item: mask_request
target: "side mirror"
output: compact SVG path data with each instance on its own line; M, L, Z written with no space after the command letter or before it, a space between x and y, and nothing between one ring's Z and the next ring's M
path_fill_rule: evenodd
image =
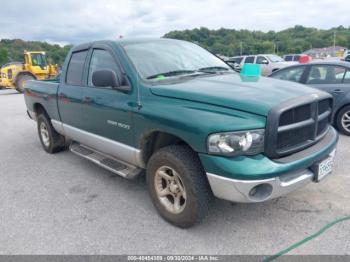
M99 87L111 87L114 89L125 92L130 91L130 89L131 89L129 85L122 85L122 83L118 78L115 72L109 69L104 69L102 70L98 70L93 72L92 78L92 82L94 86Z
M260 64L269 64L268 60L266 59L262 60L261 60Z

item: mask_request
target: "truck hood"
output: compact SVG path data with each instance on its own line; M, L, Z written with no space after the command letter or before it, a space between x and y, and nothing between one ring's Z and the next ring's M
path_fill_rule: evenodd
M151 92L155 95L172 98L181 99L222 106L234 109L252 113L259 115L266 116L271 108L287 100L297 97L318 92L314 89L301 84L264 77L260 77L257 81L250 82L238 74L225 74L205 77L197 77L190 80L173 83L162 84L160 83L150 87Z

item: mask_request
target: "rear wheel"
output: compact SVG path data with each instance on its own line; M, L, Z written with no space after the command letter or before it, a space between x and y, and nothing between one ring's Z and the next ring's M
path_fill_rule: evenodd
M196 153L186 146L173 145L161 149L154 154L149 161L147 167L147 183L152 201L158 212L165 220L176 226L183 228L188 228L200 222L206 215L208 211L208 207L212 196L211 190L204 171Z
M42 113L38 115L37 120L37 125L39 138L42 145L45 151L52 154L63 150L67 148L66 147L65 138L61 135L56 132L53 127L48 117L43 113Z
M338 130L342 133L346 135L350 136L350 105L349 105L340 110L338 114L337 115L337 120L336 118Z
M23 93L24 91L25 85L27 81L31 80L35 80L36 79L32 76L27 74L22 74L24 75L19 75L16 80L16 89L19 93Z

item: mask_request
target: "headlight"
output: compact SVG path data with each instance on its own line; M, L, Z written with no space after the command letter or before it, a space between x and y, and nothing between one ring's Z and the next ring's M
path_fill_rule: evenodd
M264 129L260 129L256 130L233 132L229 132L213 134L208 137L208 153L211 154L230 156L247 155L254 155L263 152L264 148Z

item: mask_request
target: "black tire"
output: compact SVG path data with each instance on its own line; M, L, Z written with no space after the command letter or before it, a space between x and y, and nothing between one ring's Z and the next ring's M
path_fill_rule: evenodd
M24 91L25 86L25 82L30 80L34 80L36 79L32 76L27 74L22 74L18 76L15 83L16 87L16 89L19 93L23 93Z
M148 189L153 203L158 212L166 221L178 227L187 228L201 222L207 214L210 203L213 197L208 181L197 154L193 150L186 146L177 145L173 145L162 148L152 155L148 163L146 175ZM186 197L185 204L182 211L176 214L169 212L157 195L156 182L156 172L164 167L168 167L174 169L181 178L181 184L185 190Z
M40 113L37 117L37 128L40 141L45 151L51 154L62 151L66 149L66 145L64 136L61 135L56 132L51 123L49 119L45 113ZM45 139L43 134L42 133L42 128L45 126L47 133L47 140Z
M348 136L350 136L350 105L343 107L337 114L336 123L336 124L339 131L344 134Z

